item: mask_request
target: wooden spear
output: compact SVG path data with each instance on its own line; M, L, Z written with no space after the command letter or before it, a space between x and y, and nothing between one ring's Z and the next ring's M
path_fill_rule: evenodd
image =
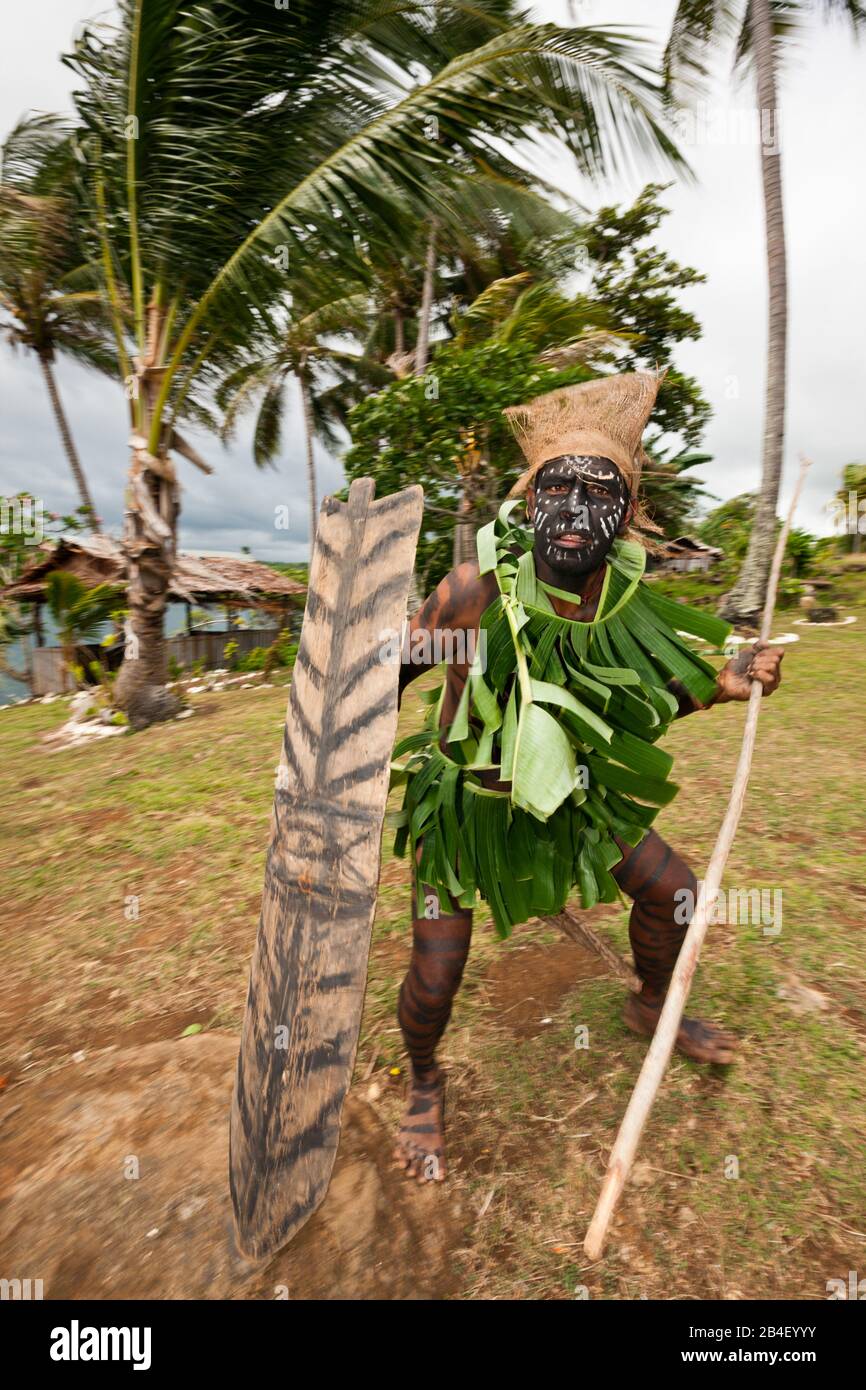
M670 1059L708 925L707 904L715 901L742 810L751 767L763 687L756 679L751 687L741 749L729 802L698 898L696 908L679 954L660 1018L611 1153L602 1189L583 1245L591 1261L601 1258L609 1223L629 1175L644 1127ZM768 641L786 542L810 461L801 455L801 468L786 520L780 532L770 572L760 632L761 641Z

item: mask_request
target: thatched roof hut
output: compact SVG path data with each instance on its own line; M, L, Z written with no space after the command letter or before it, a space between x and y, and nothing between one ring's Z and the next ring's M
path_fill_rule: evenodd
M303 602L306 592L304 585L275 571L265 564L243 556L221 556L178 553L169 595L171 599L206 605L211 604L282 611ZM41 605L45 598L48 575L61 569L74 575L90 588L102 583L124 584L123 555L117 543L105 536L63 539L36 549L33 558L15 581L0 590L0 598Z
M178 554L168 599L187 603L187 632L166 640L167 651L183 666L201 660L210 668L224 661L226 638L230 635L239 656L246 656L254 647L271 644L281 627L291 626L290 611L302 609L307 586L245 556ZM28 658L28 681L34 696L75 688L75 682L66 667L60 647L45 647L40 612L45 599L49 575L59 569L75 576L90 589L102 583L124 585L124 560L119 545L106 536L63 539L34 548L33 557L16 580L0 589L0 601L5 599L33 606L35 646ZM191 631L190 610L192 604L263 610L270 615L264 623L254 628L229 632ZM107 651L80 647L114 670L122 656L121 644Z
M685 535L664 543L660 557L662 568L676 572L706 572L725 555L723 550L709 545L697 538Z

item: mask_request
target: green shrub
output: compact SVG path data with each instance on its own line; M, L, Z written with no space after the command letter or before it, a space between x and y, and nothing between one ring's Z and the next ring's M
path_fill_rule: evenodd
M789 608L795 606L805 592L805 585L801 580L791 577L781 577L779 584L777 603L778 608Z
M243 672L257 672L264 669L268 649L261 646L256 646L248 653L237 661L236 666L237 670Z

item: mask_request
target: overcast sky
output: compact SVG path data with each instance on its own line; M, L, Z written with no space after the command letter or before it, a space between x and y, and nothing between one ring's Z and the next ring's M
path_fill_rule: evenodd
M789 259L790 331L788 421L782 505L790 489L800 449L815 459L797 523L821 534L833 529L826 505L845 462L866 458L863 332L866 181L863 140L866 129L866 46L856 46L844 27L814 24L781 83L783 169ZM709 490L723 498L756 487L759 481L766 332L766 276L758 149L747 128L751 90L722 81L698 116L696 141L683 146L697 177L696 185L676 184L665 196L671 211L656 240L672 257L706 272L708 282L682 297L704 326L703 339L678 350L678 366L697 377L715 412L705 441L716 460L701 471ZM285 424L283 457L278 472L258 473L251 461L248 433L229 451L206 437L196 442L218 471L210 479L180 461L184 492L180 542L185 548L238 550L245 544L261 559L306 559L307 511L299 412L295 402ZM5 134L27 109L68 110L72 74L57 61L82 19L106 9L92 0L39 0L38 4L0 6L0 130ZM0 344L0 494L28 489L60 512L78 503L37 367ZM60 386L98 510L115 533L119 527L127 456L125 410L119 387L64 361L57 368ZM571 7L582 23L633 23L658 44L664 43L674 0L579 0ZM656 172L648 168L605 187L586 185L563 160L544 172L590 207L632 198ZM342 484L342 468L317 445L320 495ZM565 0L544 0L534 7L538 18L569 22ZM277 506L289 506L291 530L273 529Z

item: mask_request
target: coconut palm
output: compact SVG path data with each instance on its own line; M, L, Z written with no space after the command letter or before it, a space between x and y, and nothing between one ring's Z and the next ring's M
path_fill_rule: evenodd
M119 28L86 28L67 60L77 74L76 104L83 129L80 147L124 377L131 377L132 450L124 540L135 656L127 650L115 692L135 725L171 715L177 706L166 692L162 622L175 554L179 493L171 450L193 456L176 428L185 410L203 407L202 386L251 337L280 318L275 308L287 291L314 281L321 296L364 270L359 239L372 225L385 238L402 219L454 214L452 189L468 165L481 167L505 139L557 133L589 175L640 153L678 159L661 123L658 87L639 46L604 30L511 22L513 7L495 3L426 5L413 0L340 0L328 5L295 0L288 10L267 0L121 0ZM122 312L128 297L134 338L128 342Z
M67 127L53 117L38 117L19 124L5 141L0 159L0 324L11 346L32 352L38 361L64 450L87 519L96 532L100 526L56 382L54 364L59 353L102 371L116 372L116 359L106 343L102 295L83 259L74 201L69 195L72 151Z
M752 64L761 124L760 156L765 217L769 297L769 321L761 488L749 545L740 575L721 608L729 619L754 623L763 607L775 539L777 506L784 449L787 343L787 271L778 116L777 78L782 47L795 39L805 18L814 12L847 20L856 35L866 22L866 11L859 0L709 0L678 0L664 63L667 90L672 96L678 87L693 92L706 80L708 64L717 40L734 38L737 65Z
M109 622L122 601L123 593L121 586L105 583L89 588L75 575L63 570L50 572L47 579L46 596L49 610L56 626L65 666L69 671L74 673L80 646L97 640L104 625Z
M349 411L361 397L411 370L418 372L421 357L426 367L433 295L428 223L413 225L407 220L402 228L398 247L375 237L375 227L368 228L364 256L370 289L347 286L321 304L310 298L309 288L293 299L287 323L243 355L245 361L232 368L217 392L217 402L224 411L222 438L231 437L241 416L259 401L253 440L253 456L258 468L274 463L279 453L288 378L297 382L305 443L310 511L310 537L316 536L317 492L313 447L314 436L333 449L339 448L338 426L345 428ZM481 274L481 248L485 251L488 270L510 242L512 257L517 249L537 245L534 258L540 262L555 237L579 235L570 213L559 212L527 185L528 177L499 154L495 168L466 181L458 197L459 219L444 215L438 220L434 259L445 261L450 284L454 268L474 262L476 274ZM406 352L406 341L415 341L413 351Z
M315 539L318 511L316 477L313 444L317 434L332 446L335 442L334 426L342 422L347 406L342 389L351 384L351 396L359 397L361 379L367 391L392 379L390 371L360 351L325 341L334 337L364 336L370 317L370 299L365 293L342 295L304 311L294 302L288 323L265 344L263 351L245 354L245 360L225 377L216 394L217 404L225 411L221 433L225 441L231 438L241 417L259 401L253 437L253 459L259 468L275 462L280 449L286 389L290 377L297 383L304 434L310 516L310 537Z
M833 499L832 508L845 531L851 536L851 552L858 554L861 550L861 540L864 512L866 512L866 464L859 462L852 462L843 467L841 485Z

